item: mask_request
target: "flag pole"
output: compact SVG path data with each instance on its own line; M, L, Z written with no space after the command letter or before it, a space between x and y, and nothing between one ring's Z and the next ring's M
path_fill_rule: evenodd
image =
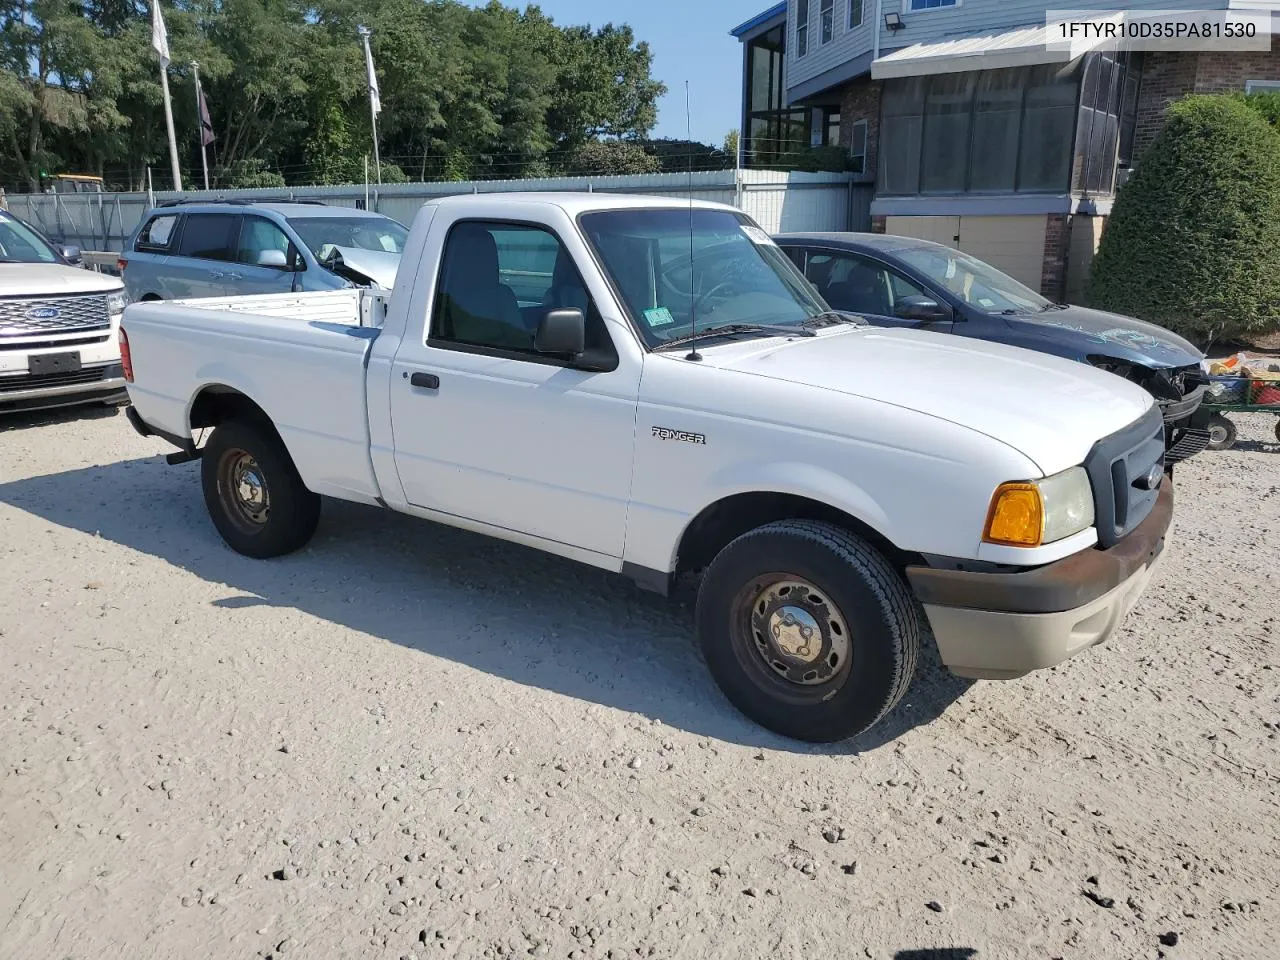
M170 92L167 76L167 71L170 61L167 33L159 5L159 0L152 0L152 46L159 55L161 71L161 79L172 174L175 191L182 192L182 186L174 125Z
M367 27L357 26L358 33L362 40L366 59L370 103L374 164L376 172L377 183L381 186L381 168L379 152L377 128L377 116L380 109L380 99L377 88L369 39L371 32Z
M174 189L179 192L183 190L181 178L169 86L167 78L167 64L162 60L161 69L161 76L171 167Z
M191 61L195 84L198 138L200 142L204 190L209 191L209 181L207 155L204 132L202 105L203 96L200 83L197 61Z

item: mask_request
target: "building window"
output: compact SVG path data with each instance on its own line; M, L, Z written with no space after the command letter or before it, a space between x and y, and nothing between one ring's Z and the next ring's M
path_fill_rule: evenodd
M835 0L821 0L820 13L821 44L830 43L834 35L834 8Z
M851 125L850 166L852 172L861 174L866 172L866 158L868 142L868 124L866 120L858 120Z
M804 149L808 142L807 135L810 123L805 110L785 110L783 80L784 74L785 28L779 26L750 41L747 50L748 85L747 90L747 124L743 134L743 163L749 167L767 167L780 165L784 154Z
M1260 80L1246 80L1245 90L1247 94L1280 92L1280 81Z
M1073 189L1087 194L1107 196L1114 192L1117 166L1130 164L1137 108L1137 86L1141 65L1140 56L1123 51L1107 51L1086 56L1080 95L1080 107L1075 146Z
M848 28L851 30L862 25L863 21L863 0L850 0L849 4L848 19Z
M798 0L798 6L796 22L796 53L797 59L802 58L808 53L809 0Z
M1034 192L1067 192L1070 182L1072 139L1076 124L1076 97L1079 86L1079 66L1063 68L1051 65L896 79L884 83L879 151L879 193L886 195Z
M920 11L959 6L961 0L911 0L910 10L914 11Z

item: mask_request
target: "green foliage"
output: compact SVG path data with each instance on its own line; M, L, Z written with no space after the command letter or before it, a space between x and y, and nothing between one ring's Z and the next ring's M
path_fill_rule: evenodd
M1280 92L1266 92L1260 93L1239 95L1245 104L1257 112L1274 128L1280 130Z
M723 143L723 152L736 161L739 153L740 143L740 138L739 131L735 129L728 132L725 137Z
M641 142L645 152L658 159L660 172L675 173L691 170L719 170L733 168L735 158L718 148L700 142L678 139L666 138Z
M1253 107L1232 96L1190 96L1170 106L1165 127L1145 153L1127 184L1119 192L1092 269L1087 295L1092 305L1145 319L1204 342L1280 329L1280 137Z
M801 147L790 150L780 156L775 166L783 169L804 172L843 172L852 169L851 159L846 149L839 146L820 146L816 147Z
M657 157L650 155L641 145L619 140L585 142L575 147L564 155L557 165L559 175L574 176L622 175L648 174L661 172L661 165Z
M360 182L371 141L364 61L355 26L369 25L383 108L378 118L379 148L388 161L383 181L403 175L428 178L515 177L548 172L550 161L596 139L643 139L653 127L663 86L651 78L652 53L625 25L559 26L534 5L518 11L493 0L480 8L455 0L185 0L176 7L162 2L172 56L169 77L179 149L184 168L200 169L192 60L197 60L217 139L210 149L211 176L222 187L269 169L279 171L292 183ZM138 187L153 166L158 184L167 179L168 153L157 57L150 46L150 5L116 0L0 0L0 183L15 189L34 189L40 169L101 173L113 186Z
M224 172L227 187L239 189L262 188L278 188L287 186L285 179L278 171L267 169L263 161L255 158L242 160L236 166Z

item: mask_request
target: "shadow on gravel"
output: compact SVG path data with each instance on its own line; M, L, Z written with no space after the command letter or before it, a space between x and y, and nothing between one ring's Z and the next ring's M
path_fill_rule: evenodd
M0 484L0 501L59 525L83 531L164 560L210 582L227 584L241 594L214 602L224 610L263 606L289 608L523 684L661 720L666 725L720 740L797 753L849 755L867 751L937 717L971 685L941 670L932 641L926 643L916 682L899 708L863 738L828 746L804 745L772 734L747 721L726 702L710 678L693 641L692 599L686 590L671 601L639 590L626 579L522 547L385 511L326 499L317 537L300 553L267 562L235 555L218 537L204 509L196 464L170 467L154 456Z
M90 403L44 410L8 412L0 407L0 433L12 432L40 427L54 423L62 423L77 420L95 420L112 418L119 414L120 407L115 404Z
M972 948L936 948L934 949L908 950L897 951L894 955L894 960L970 960L978 955L976 950Z

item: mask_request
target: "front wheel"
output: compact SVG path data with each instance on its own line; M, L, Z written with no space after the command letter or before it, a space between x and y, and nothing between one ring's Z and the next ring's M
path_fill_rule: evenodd
M789 520L769 524L734 539L712 562L699 591L696 616L701 645L711 673L729 700L750 719L781 735L811 742L834 742L860 734L874 725L902 699L914 674L919 645L919 624L908 586L881 553L863 539L836 526L812 521Z
M1223 415L1214 413L1208 423L1209 438L1208 449L1216 451L1227 450L1234 446L1237 438L1237 431L1233 422Z
M319 522L320 497L305 487L286 448L271 425L255 422L228 421L217 426L202 452L202 484L205 501L213 523L227 544L241 554L260 559L279 556L298 550L310 540Z

